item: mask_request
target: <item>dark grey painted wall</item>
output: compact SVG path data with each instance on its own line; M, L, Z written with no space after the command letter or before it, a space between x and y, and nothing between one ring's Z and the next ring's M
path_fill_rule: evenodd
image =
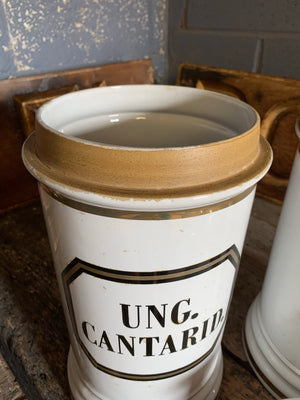
M167 0L19 0L0 0L0 79L5 79L12 76L29 75L40 73L130 60L148 58L152 58L155 71L155 76L158 81L162 81L167 75L167 56L166 49L167 37Z
M186 62L262 73L281 76L300 78L300 0L251 0L247 1L235 0L170 0L169 21L169 71L170 81L174 81L179 62Z

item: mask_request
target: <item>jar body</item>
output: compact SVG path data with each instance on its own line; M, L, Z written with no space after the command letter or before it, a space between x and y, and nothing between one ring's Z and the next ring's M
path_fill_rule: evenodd
M139 212L115 210L83 205L79 202L54 195L44 187L39 188L71 342L68 371L71 390L75 400L99 399L116 400L137 398L141 396L145 399L212 399L216 396L221 380L222 371L221 340L228 311L255 191L253 187L222 203L201 205L193 209L156 212Z
M252 304L247 315L245 329L245 349L252 367L264 385L277 398L300 396L300 348L299 344L300 330L300 293L299 289L300 275L300 258L299 237L300 215L299 209L300 195L299 181L300 177L300 156L299 147L296 154L275 237L262 289Z
M300 372L300 348L299 344L300 330L300 292L299 288L300 276L300 254L299 239L300 213L299 209L300 199L300 152L297 151L294 161L293 169L290 177L289 184L274 241L267 271L261 295L261 308L262 318L271 341L275 344L280 353L284 355ZM299 380L299 395L300 393L300 378Z

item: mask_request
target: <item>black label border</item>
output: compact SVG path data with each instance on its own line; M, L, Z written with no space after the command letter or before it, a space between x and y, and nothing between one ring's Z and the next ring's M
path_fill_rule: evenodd
M68 309L74 334L82 349L94 367L113 376L125 379L139 381L150 381L164 379L181 374L191 369L199 364L211 354L216 346L223 330L222 327L215 341L209 350L199 358L191 363L185 366L168 372L155 374L134 374L121 372L107 367L98 363L85 346L78 333L75 314L69 285L83 273L86 273L95 277L110 281L129 284L155 284L168 283L185 279L188 279L206 272L215 268L227 260L231 262L235 269L235 274L233 284L234 285L240 260L240 254L236 246L233 245L225 251L214 257L203 262L182 268L165 271L142 272L128 271L123 271L101 267L92 264L84 261L76 257L62 272L62 280ZM223 327L227 318L228 310L223 322Z

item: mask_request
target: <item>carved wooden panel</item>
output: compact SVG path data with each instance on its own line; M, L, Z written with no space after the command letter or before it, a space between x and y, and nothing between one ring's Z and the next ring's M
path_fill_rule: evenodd
M125 63L119 63L74 70L63 71L0 81L0 146L1 150L0 165L0 211L30 202L37 197L37 186L35 181L26 170L21 159L21 150L24 139L31 131L34 124L34 110L49 99L70 91L105 85L153 83L153 74L151 60L139 60Z
M188 64L182 64L179 69L177 80L178 85L188 86L217 91L223 93L239 98L248 103L256 109L260 115L262 122L261 129L262 133L269 141L272 147L274 156L273 163L269 172L266 176L259 184L257 190L258 195L278 203L282 202L284 197L295 153L297 148L298 140L295 131L295 124L296 120L300 115L300 80L245 72L226 69Z

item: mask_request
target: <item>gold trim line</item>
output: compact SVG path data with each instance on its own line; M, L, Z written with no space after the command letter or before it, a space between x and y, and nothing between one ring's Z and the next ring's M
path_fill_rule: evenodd
M51 197L67 206L80 211L91 214L114 218L141 220L164 220L188 218L211 213L218 211L231 206L239 202L249 195L255 190L255 186L252 186L238 195L226 200L206 206L196 208L180 210L154 212L122 210L111 209L83 203L66 197L42 184L40 184L43 190Z

